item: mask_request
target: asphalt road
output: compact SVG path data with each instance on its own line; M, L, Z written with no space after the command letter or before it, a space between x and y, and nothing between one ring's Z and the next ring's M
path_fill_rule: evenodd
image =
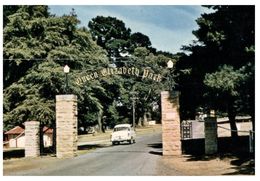
M47 168L28 170L24 172L17 173L14 175L34 175L67 176L132 176L140 176L161 175L158 166L159 160L162 158L161 133L156 133L140 137L137 137L135 144L129 145L128 143L120 145L111 146L102 148L99 148L92 152L70 159L62 160L54 164ZM175 175L174 172L171 172L172 175Z

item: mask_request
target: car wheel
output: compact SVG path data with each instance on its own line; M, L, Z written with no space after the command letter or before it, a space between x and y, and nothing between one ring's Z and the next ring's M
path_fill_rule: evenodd
M114 141L113 140L112 145L116 145L116 142Z
M131 144L133 143L133 138L132 138L128 141L130 145Z

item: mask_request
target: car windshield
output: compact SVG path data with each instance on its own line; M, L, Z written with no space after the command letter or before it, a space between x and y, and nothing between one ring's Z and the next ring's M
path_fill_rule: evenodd
M128 130L130 128L126 127L116 127L115 129L114 127L114 132L119 131Z

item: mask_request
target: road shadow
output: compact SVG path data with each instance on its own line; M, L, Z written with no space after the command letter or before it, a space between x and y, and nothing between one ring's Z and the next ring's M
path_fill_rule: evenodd
M241 157L243 158L239 157L241 158L236 158L236 159L231 161L231 164L234 166L230 167L236 170L236 171L224 174L225 175L255 175L255 163L254 158L247 158Z
M25 150L23 149L16 149L18 150L13 150L3 151L3 159L5 160L13 158L20 158L25 157Z
M3 151L3 159L5 160L15 158L21 158L25 157L25 149L23 148L19 148L21 149L11 149ZM44 147L40 152L40 156L52 156L52 157L56 155L53 147L52 146L50 147Z
M101 148L110 147L113 145L101 144L86 144L88 145L84 145L78 146L78 150L87 150Z
M216 154L210 155L205 155L205 141L206 140L202 139L182 140L182 153L186 155L187 161L207 161L219 158L218 159L222 160L226 159L231 160L230 162L231 168L236 170L235 172L224 174L227 175L254 175L255 173L255 157L254 153L249 153L249 137L247 136L240 136L235 144L232 140L231 137L224 137L218 138L218 151Z
M121 143L117 143L112 146L126 145L133 145L127 142L119 142ZM134 142L134 144L135 144L135 143Z
M155 150L149 152L150 154L162 156L163 155L162 152L162 143L161 142L159 143L155 143L149 144L146 146L153 148L155 148Z

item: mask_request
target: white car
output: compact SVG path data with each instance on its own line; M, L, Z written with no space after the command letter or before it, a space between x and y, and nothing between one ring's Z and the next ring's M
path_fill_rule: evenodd
M113 145L117 144L118 143L126 141L130 144L135 143L136 135L134 128L129 124L120 124L115 126L111 135L111 141Z

